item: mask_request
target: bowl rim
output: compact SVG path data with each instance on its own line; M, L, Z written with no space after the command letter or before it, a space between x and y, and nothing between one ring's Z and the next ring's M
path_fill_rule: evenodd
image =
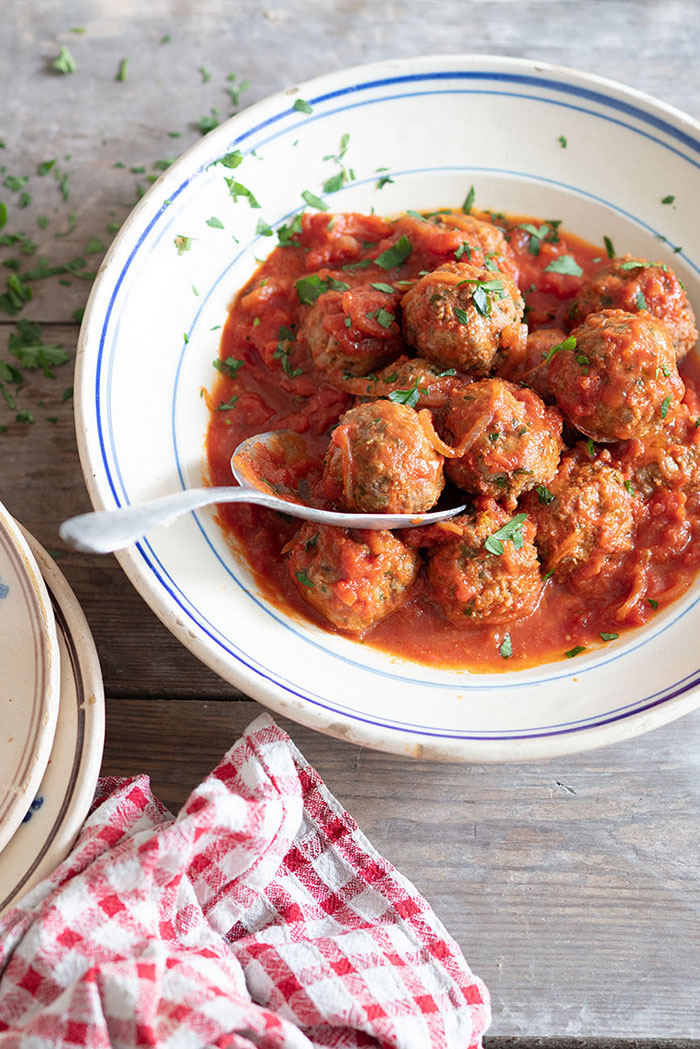
M291 98L312 98L317 104L337 89L366 88L379 80L420 80L430 72L457 75L480 69L485 78L501 72L513 78L557 78L584 95L593 92L617 103L621 110L640 108L662 125L665 121L675 126L687 145L700 155L700 122L674 106L614 80L553 63L488 54L454 53L391 59L336 70L272 94L241 111L189 147L154 184L127 217L103 261L90 294L81 327L76 358L75 387L75 420L81 466L92 503L98 510L105 507L93 465L91 428L87 422L93 402L92 389L86 382L86 358L92 331L103 322L98 309L101 292L111 276L112 266L126 240L139 228L142 215L150 209L153 200L161 197L166 184L178 185L199 169L201 159L224 154L235 140L238 128L252 129L288 110ZM659 705L569 732L519 739L464 739L406 733L406 729L366 722L338 711L330 712L290 693L244 664L231 665L230 658L193 633L172 608L162 586L146 578L137 546L118 552L116 557L132 584L168 629L214 672L266 706L301 723L335 737L380 750L440 760L488 762L542 760L614 743L675 719L698 705L700 688L665 700Z

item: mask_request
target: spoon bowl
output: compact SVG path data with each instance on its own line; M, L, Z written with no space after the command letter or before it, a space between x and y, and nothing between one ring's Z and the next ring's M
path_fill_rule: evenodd
M195 488L183 490L152 500L111 510L98 511L79 515L66 520L59 528L59 536L65 543L82 552L103 554L122 549L142 538L157 526L168 523L181 515L214 503L252 503L301 519L344 528L379 529L402 529L429 525L453 517L465 509L464 503L421 514L374 514L337 512L306 505L292 489L284 488L284 494L275 493L268 482L255 471L255 459L262 451L274 449L278 456L288 436L294 456L298 456L304 449L304 438L286 431L270 431L247 439L240 443L231 455L231 470L239 486Z

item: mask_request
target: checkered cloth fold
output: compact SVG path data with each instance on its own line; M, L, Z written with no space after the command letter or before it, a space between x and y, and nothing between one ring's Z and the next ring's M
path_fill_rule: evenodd
M415 888L374 849L284 733L267 715L256 720L174 818L151 794L147 777L101 780L92 811L69 858L0 920L0 1049L40 1049L157 1046L161 1049L301 1049L379 1047L386 1049L465 1049L478 1046L490 1018L487 989L470 971L458 947Z

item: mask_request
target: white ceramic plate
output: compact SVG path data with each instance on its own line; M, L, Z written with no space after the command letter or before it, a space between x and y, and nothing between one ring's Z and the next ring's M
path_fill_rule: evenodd
M255 234L260 217L275 227L299 210L302 190L317 192L336 167L322 158L337 151L342 134L350 135L345 161L357 179L327 199L331 209L392 212L460 205L473 183L478 206L563 220L566 228L602 245L605 234L622 250L664 259L680 273L697 311L700 304L700 227L695 221L700 183L700 127L687 116L619 85L559 67L486 56L441 56L390 62L338 72L261 102L207 135L167 171L136 208L107 256L91 297L81 333L77 379L78 437L85 476L95 507L114 507L200 483L207 414L199 389L212 383L219 331L234 293L277 240ZM328 733L379 748L430 757L480 761L538 759L631 737L697 706L700 677L698 585L646 627L574 660L496 676L440 671L396 659L281 614L264 601L242 559L236 559L207 510L159 530L119 557L124 568L146 600L178 638L221 675L271 708ZM262 207L254 210L245 194L233 203L224 179L233 177L253 192ZM246 157L235 172L213 162L235 148ZM191 249L178 256L175 236L193 237ZM394 182L377 188L377 168L387 168ZM293 109L296 97L312 103L312 114ZM211 216L222 220L224 230L206 224ZM670 193L675 206L660 203Z
M60 658L52 607L40 571L16 523L0 503L0 704L0 850L8 842L24 817L44 773L51 749L59 703Z
M25 536L44 578L55 614L61 665L60 700L56 730L50 757L42 781L26 806L24 819L0 854L0 914L59 864L70 850L90 807L101 764L104 736L104 699L100 669L96 651L87 622L75 597L55 563L35 540L25 531Z

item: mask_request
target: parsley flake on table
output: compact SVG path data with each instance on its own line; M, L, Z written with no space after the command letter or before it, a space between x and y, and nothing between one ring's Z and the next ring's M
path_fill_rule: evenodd
M404 234L389 248L383 252L374 260L375 264L387 271L397 267L407 260L412 251L412 244L408 237Z
M75 60L69 50L62 44L58 55L51 63L52 68L62 74L71 74L75 72L77 68Z
M309 190L304 190L301 195L305 202L310 206L322 211L328 211L329 207L322 199Z
M545 268L545 272L551 272L578 277L583 276L583 270L573 257L567 254L563 254L551 261Z
M313 113L313 108L308 101L301 98L297 98L292 106L293 110L307 114Z
M244 364L244 360L239 360L229 355L225 360L215 359L212 363L213 367L230 378L234 379Z
M10 334L8 345L9 351L17 360L20 365L28 370L34 370L41 369L46 377L55 378L53 368L66 363L69 359L69 355L63 347L59 345L45 343L41 336L41 329L39 323L20 320L17 324L17 331Z
M98 237L92 236L86 245L84 250L86 255L99 254L106 251L106 247Z
M464 202L462 206L462 212L466 214L470 213L473 207L475 199L475 189L472 184L467 194Z
M56 158L52 158L51 160L44 161L38 165L37 172L39 176L44 176L48 174L56 163Z
M502 658L507 659L512 657L513 651L511 638L509 633L506 633L499 649L499 652Z
M219 112L216 108L212 108L209 115L205 115L201 117L197 125L202 135L206 134L219 126Z
M227 80L230 85L228 89L231 102L236 109L239 105L240 95L246 91L250 87L250 82L247 78L239 82L237 74L233 73L227 76Z
M211 75L209 71L203 66L199 66L197 71L201 74L202 83L208 83L211 79Z
M123 58L120 63L117 72L114 79L118 82L122 82L126 81L127 77L127 70L129 59L127 58Z
M504 553L503 541L511 541L515 550L519 550L523 546L524 540L522 533L522 527L529 515L525 513L521 513L516 515L509 521L485 540L484 545L485 549L490 553L499 556Z

